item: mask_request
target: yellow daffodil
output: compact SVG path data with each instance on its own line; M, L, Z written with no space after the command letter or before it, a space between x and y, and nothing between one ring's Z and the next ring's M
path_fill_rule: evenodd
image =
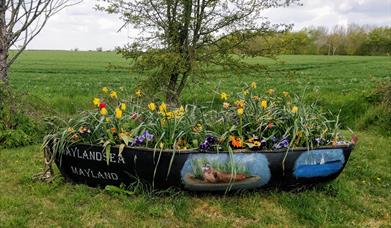
M109 113L108 112L106 108L102 108L100 111L101 115L105 116Z
M203 126L202 125L198 123L198 125L197 123L195 127L193 127L193 132L198 133L199 133L203 130Z
M261 103L261 105L262 109L266 109L267 107L267 101L266 100L262 100Z
M152 102L148 104L148 107L150 111L155 111L156 107L155 103Z
M167 112L167 107L165 103L164 102L160 104L162 105L159 106L159 111L163 113L166 112Z
M251 88L256 89L257 85L256 86L256 82L252 82L251 84Z
M291 111L293 112L291 113L297 113L298 111L298 107L297 106L293 106Z
M142 95L142 93L140 89L137 89L135 92L135 96L137 97L141 97Z
M109 123L111 122L111 119L108 117L106 117L105 120L108 124Z
M288 92L284 91L283 94L286 98L289 94Z
M121 103L121 106L120 107L122 111L125 111L126 109L126 104L125 103Z
M267 90L267 92L270 96L271 95L274 93L274 89L271 89L271 88Z
M230 105L228 102L224 102L223 104L223 108L226 109L227 109L231 106Z
M103 93L108 93L108 91L109 91L107 87L103 87L102 90Z
M236 102L235 100L235 105L239 108L244 108L245 105L245 101L243 100L237 100Z
M228 94L224 92L223 91L220 95L220 99L223 101L226 101L228 98Z
M249 92L248 90L244 90L243 93L244 96L246 96L250 93Z
M238 108L237 110L237 114L241 116L242 114L243 116L244 110L243 108L242 108Z
M99 107L100 103L100 99L98 98L94 98L93 100L93 104L98 107Z
M173 119L175 115L174 114L174 113L170 111L171 112L166 112L165 115L168 119Z
M114 91L113 90L110 94L110 97L113 98L117 98L117 93Z
M123 114L123 111L119 108L117 107L115 110L115 116L117 119L121 119Z
M182 117L185 113L185 110L183 106L179 106L181 107L175 110L174 111L173 113L176 118Z

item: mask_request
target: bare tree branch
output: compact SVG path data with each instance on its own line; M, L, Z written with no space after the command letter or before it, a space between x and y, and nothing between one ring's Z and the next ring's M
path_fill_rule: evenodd
M0 0L1 5L0 10L0 76L2 81L7 82L8 78L8 69L26 48L29 43L41 32L49 19L51 17L67 7L75 5L81 2L83 0ZM15 54L10 59L8 53L10 48L18 44L18 47Z

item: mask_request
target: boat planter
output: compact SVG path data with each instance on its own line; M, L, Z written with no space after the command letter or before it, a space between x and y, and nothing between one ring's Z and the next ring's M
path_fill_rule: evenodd
M289 187L323 182L335 179L344 169L354 145L350 144L315 148L310 150L306 148L296 148L288 151L285 149L269 151L253 151L243 150L230 152L212 152L157 150L142 148L126 147L120 156L118 147L112 147L110 152L109 163L107 163L106 154L103 147L99 145L75 144L67 147L56 159L56 163L65 178L75 183L81 183L96 187L109 185L132 184L137 178L158 188L177 187L191 191L219 191L262 188L263 187Z

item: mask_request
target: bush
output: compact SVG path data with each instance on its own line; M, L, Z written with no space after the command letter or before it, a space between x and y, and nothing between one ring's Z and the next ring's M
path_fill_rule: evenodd
M32 113L28 111L27 112L26 107L30 107L30 105L25 105L22 101L24 96L20 94L17 94L8 87L0 83L0 148L9 148L29 145L35 143L39 143L42 139L43 135L45 131L43 125L39 121L35 120L30 116L25 113Z
M377 86L373 91L367 98L368 101L371 105L359 121L357 125L358 129L364 130L362 129L370 130L374 131L386 136L391 136L391 79L386 79L378 82Z

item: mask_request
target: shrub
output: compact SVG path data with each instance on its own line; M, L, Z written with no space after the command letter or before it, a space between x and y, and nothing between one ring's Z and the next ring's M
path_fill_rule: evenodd
M26 113L30 113L26 109L27 105L21 102L24 98L19 94L17 94L8 87L0 83L0 98L1 96L0 105L0 148L9 148L29 145L34 143L38 143L42 140L43 134L45 131L43 125L39 121L35 120L30 116Z
M371 105L362 117L358 122L357 127L360 129L372 130L386 136L391 136L391 79L387 78L378 82L378 85L367 98L368 101Z

